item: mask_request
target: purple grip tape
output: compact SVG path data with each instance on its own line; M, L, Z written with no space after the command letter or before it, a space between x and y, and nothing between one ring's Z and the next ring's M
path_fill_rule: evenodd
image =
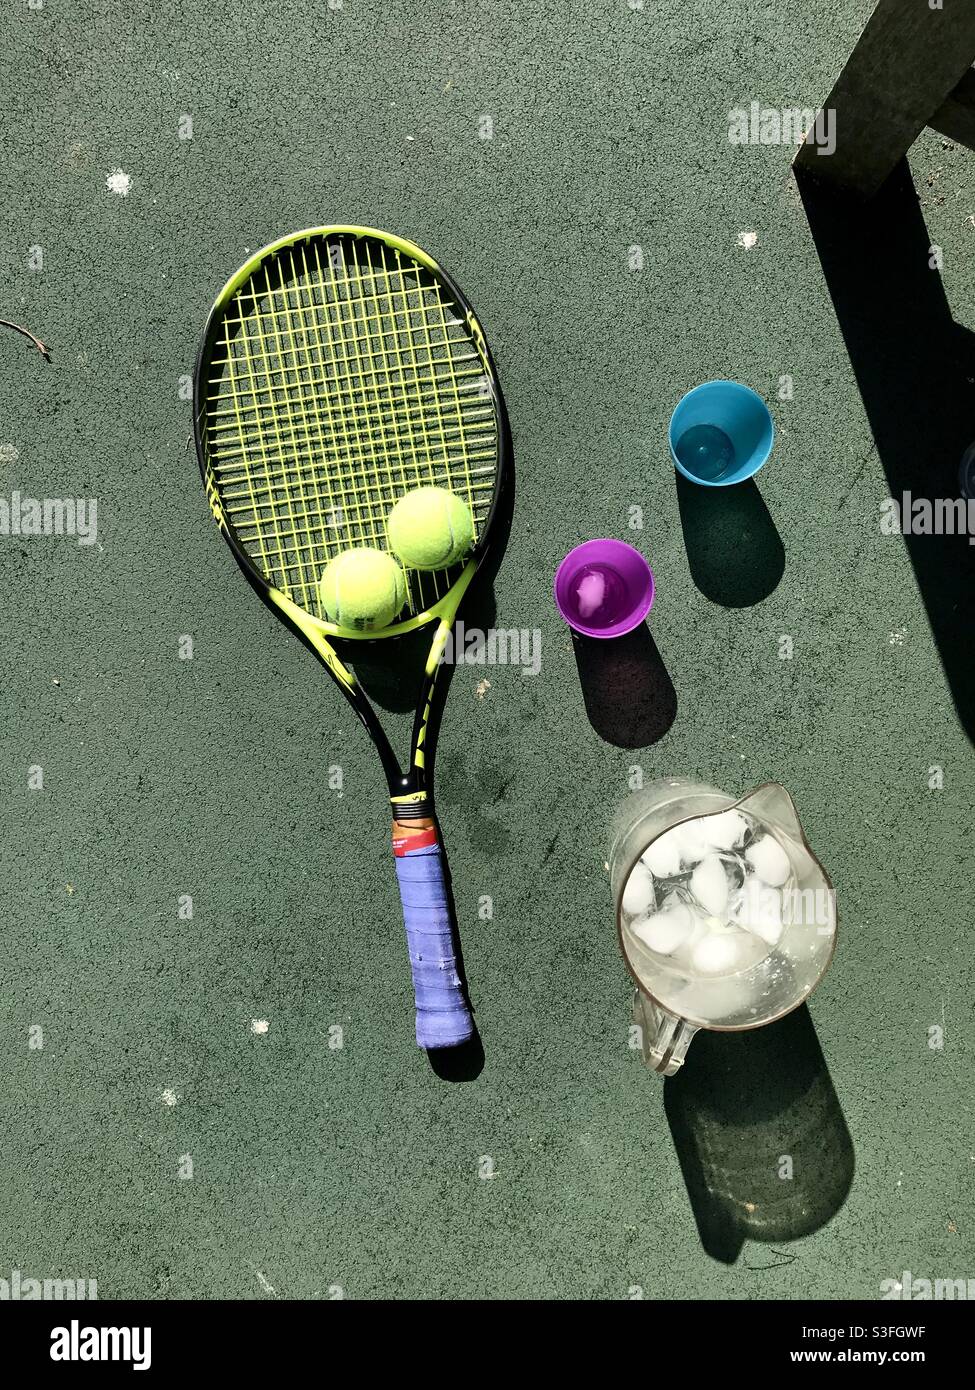
M441 846L435 843L397 854L395 862L403 908L416 1003L416 1040L421 1049L434 1049L455 1046L466 1041L473 1033L473 1023L465 1001L457 968L451 919L444 875Z

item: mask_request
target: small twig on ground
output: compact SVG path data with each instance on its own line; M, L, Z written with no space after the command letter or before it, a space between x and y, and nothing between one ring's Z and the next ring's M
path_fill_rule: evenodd
M47 361L51 361L50 351L45 344L26 328L14 322L4 319L0 319L0 325L8 327L28 338Z
M743 1268L753 1272L777 1268L793 1263L798 1259L798 1255L771 1248L772 1254L777 1257L775 1262L762 1265L753 1265L746 1263Z

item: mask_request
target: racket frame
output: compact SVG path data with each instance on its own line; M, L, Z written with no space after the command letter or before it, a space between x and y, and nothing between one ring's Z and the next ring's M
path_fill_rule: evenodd
M228 280L210 310L194 368L193 385L194 438L200 470L212 513L239 565L257 592L287 623L326 666L368 732L380 758L386 777L395 820L406 821L435 816L426 742L440 662L463 597L490 550L492 526L513 463L510 425L493 358L485 335L464 292L445 268L423 249L407 239L366 226L346 224L308 228L275 240L252 255ZM341 236L371 237L414 260L444 284L479 349L491 383L498 433L498 455L493 495L477 539L462 570L447 592L424 610L380 630L365 632L330 622L307 611L268 581L240 542L225 514L215 482L211 481L206 439L208 368L212 347L223 321L223 311L242 285L265 265L269 258L307 239ZM436 622L437 626L423 672L411 736L409 769L404 771L394 753L387 734L354 672L341 659L331 639L367 644L393 640Z

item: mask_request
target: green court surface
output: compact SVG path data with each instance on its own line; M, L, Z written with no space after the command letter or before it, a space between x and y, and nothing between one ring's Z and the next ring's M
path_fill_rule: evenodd
M733 0L503 2L177 3L162 9L22 0L5 10L2 317L26 326L51 348L50 365L19 335L0 329L2 497L97 498L97 537L0 535L3 610L0 1278L95 1278L103 1298L872 1298L889 1278L974 1278L971 557L966 539L886 535L879 524L888 493L951 495L959 456L975 432L971 335L975 322L975 155L926 132L864 223L854 225L791 177L791 147L730 144L727 113L737 106L817 107L872 7L866 0L803 7ZM508 547L492 588L465 617L540 634L541 669L460 666L453 672L439 744L437 791L484 1062L443 1078L417 1048L382 774L369 742L323 669L250 592L208 514L192 449L186 384L210 302L247 253L291 229L330 223L374 224L418 241L457 275L487 328L512 419L517 489ZM606 867L608 824L640 768L643 777L690 776L737 794L769 779L785 784L837 889L841 933L833 967L807 1009L762 1034L698 1037L682 1076L663 1083L629 1046L629 981L617 947ZM721 506L675 484L665 426L683 391L715 376L744 380L772 402L778 438L756 489ZM571 545L602 534L631 540L655 567L652 643L577 656L551 600L552 572Z

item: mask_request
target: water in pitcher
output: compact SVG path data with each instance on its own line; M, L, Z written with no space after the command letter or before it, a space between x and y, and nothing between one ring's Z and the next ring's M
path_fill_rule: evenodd
M774 982L779 968L775 952L789 919L797 883L790 857L774 832L738 807L718 815L685 822L657 837L632 869L622 893L623 928L636 967L645 952L656 970L673 975L675 981L726 981L728 1012L756 1012L761 996Z

